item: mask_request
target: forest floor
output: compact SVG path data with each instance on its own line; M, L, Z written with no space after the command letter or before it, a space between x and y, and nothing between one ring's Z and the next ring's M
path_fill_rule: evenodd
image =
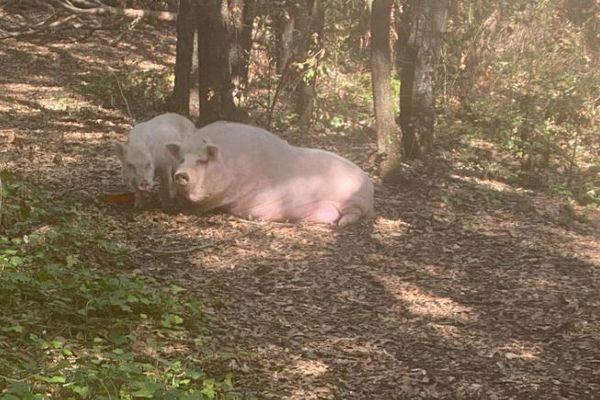
M0 42L0 162L16 175L75 203L79 212L93 217L131 247L136 268L164 283L181 285L205 304L204 313L210 317L214 347L233 356L222 368L233 370L238 388L261 399L593 399L600 393L600 243L597 214L583 212L562 199L481 176L465 167L464 153L486 158L496 156L488 143L470 140L440 153L434 166L407 166L404 182L397 186L382 185L373 164L374 134L347 105L337 104L348 127L342 132L317 126L306 135L292 129L277 132L292 143L333 150L359 164L372 174L376 183L376 218L342 230L333 227L250 222L220 214L196 215L192 212L165 212L156 205L142 211L104 203L101 194L120 183L119 165L112 153L112 141L124 141L132 123L115 82L127 85L172 72L174 61L174 34L150 28L131 31L115 43L116 33L79 34L31 39L11 39ZM142 104L143 93L129 105L140 121L158 113L154 104Z

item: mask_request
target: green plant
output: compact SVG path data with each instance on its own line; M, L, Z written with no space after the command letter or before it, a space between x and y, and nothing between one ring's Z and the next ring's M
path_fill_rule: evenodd
M597 52L590 44L588 33L594 31L594 17L577 21L570 13L568 3L551 0L539 2L518 1L501 5L485 0L459 6L449 22L449 39L446 49L446 77L444 82L447 96L445 104L458 104L460 117L473 124L474 130L480 137L501 144L515 159L521 183L547 188L560 187L562 193L569 193L582 203L588 203L594 199L595 176L586 172L598 159L598 101L597 88L600 84L598 69L593 67Z
M176 399L236 399L240 397L233 389L232 376L224 373L220 379L209 376L191 361L191 354L201 355L206 329L202 324L201 305L187 295L185 289L176 286L164 287L149 277L131 271L127 248L96 224L89 223L73 204L53 198L50 193L33 189L4 171L2 175L3 201L0 210L0 399L37 399L54 398L77 399L132 399L153 398Z

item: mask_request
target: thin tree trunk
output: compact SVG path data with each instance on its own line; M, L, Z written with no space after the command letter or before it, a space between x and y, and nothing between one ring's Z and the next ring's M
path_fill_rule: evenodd
M283 9L279 10L274 17L273 23L273 27L275 35L276 56L276 69L278 74L283 75L293 54L294 40L294 32L296 24L296 12L294 4L289 4L286 2Z
M393 0L374 0L372 5L371 22L371 67L375 117L378 142L378 152L385 157L381 167L382 176L385 176L394 170L401 159L400 148L398 141L398 128L395 121L393 107L391 89L391 75L392 67L390 41L390 24Z
M244 0L244 5L242 22L243 24L241 31L241 36L240 40L243 53L243 61L241 65L240 75L241 77L241 85L243 90L247 89L248 79L248 72L252 47L252 38L254 22L256 14L256 0Z
M206 123L221 119L236 121L244 119L244 115L234 102L234 93L237 98L241 98L247 83L252 30L255 12L255 0L198 0L200 4L198 8L198 88L200 108L200 124Z
M296 112L299 117L299 126L305 129L309 126L313 113L316 94L315 88L318 74L318 65L321 53L323 42L323 36L325 16L323 4L321 0L313 0L308 2L310 6L308 15L305 15L307 22L305 26L308 28L303 33L301 51L302 61L311 60L308 66L311 70L307 76L306 70L300 72L305 75L300 77L298 85L296 88Z
M211 20L209 5L206 0L200 0L198 8L197 26L198 34L197 48L198 64L198 85L199 107L200 111L199 116L200 121L204 119L209 122L214 112L211 108L209 93L213 79L209 76L210 70L210 60L212 59L210 38L211 30L209 25Z
M206 123L221 119L235 120L237 116L237 110L233 100L232 87L230 53L230 40L228 32L228 26L230 17L228 0L203 0L199 8L198 29L198 58L200 117L201 123Z
M441 52L441 40L449 4L447 0L407 0L404 9L399 34L398 66L401 71L400 122L404 151L407 158L422 158L431 152L434 140L435 104L435 88L437 73Z
M188 116L190 115L190 90L192 87L192 64L194 49L194 37L196 30L196 19L195 0L180 0L179 17L177 21L177 37L176 54L175 77L174 90L172 96L170 109L175 112Z

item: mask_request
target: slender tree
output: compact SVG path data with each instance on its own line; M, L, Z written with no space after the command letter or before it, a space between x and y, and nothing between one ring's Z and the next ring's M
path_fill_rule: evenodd
M400 73L401 80L400 105L400 123L404 153L407 158L424 158L431 151L434 139L435 105L435 89L438 67L441 55L442 37L448 9L448 0L407 0L404 4L401 22L398 26L398 39L397 63Z
M252 33L253 35L254 22L256 15L257 0L244 0L242 19L242 24L238 31L240 36L240 40L242 55L242 59L240 65L240 70L238 74L240 77L240 85L242 90L246 89L248 82L248 75L250 56L253 40Z
M275 54L276 69L279 74L284 74L285 70L288 66L294 52L294 31L296 27L296 22L298 11L298 6L295 2L288 0L280 0L273 3L275 6L273 13L273 28L275 36L275 45L276 49Z
M400 160L401 154L398 136L398 127L395 121L392 101L391 84L392 63L390 41L390 26L391 16L394 0L374 0L372 6L370 30L371 34L371 71L377 134L378 152L385 157L380 168L383 176L392 173Z
M320 59L323 54L323 37L325 18L325 9L322 0L309 0L305 2L306 8L301 9L300 16L298 19L301 37L298 42L297 51L299 60L303 67L298 71L300 75L298 81L295 92L296 94L296 112L299 117L299 125L304 128L308 128L313 112L316 95L316 83L318 74Z
M197 22L196 19L196 0L180 0L177 24L177 38L176 55L175 78L174 89L171 101L171 110L178 113L188 116L190 115L190 91L193 86L192 81L192 69L194 49L194 37L196 33Z
M227 0L201 0L198 10L198 33L199 37L198 44L198 70L200 113L201 122L205 123L221 119L236 120L236 108L233 98L233 85L232 81L230 53L231 44L228 30L231 23L231 10Z
M175 76L175 86L172 98L172 110L186 115L190 115L190 90L197 83L200 123L207 123L218 119L239 120L242 114L235 103L234 96L239 98L246 88L250 50L252 42L252 28L255 15L256 0L181 0L178 22L178 34ZM198 70L196 76L191 76L195 33L197 38L196 43Z

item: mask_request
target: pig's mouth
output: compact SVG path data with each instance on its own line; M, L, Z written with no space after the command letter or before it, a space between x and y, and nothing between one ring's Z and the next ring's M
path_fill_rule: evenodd
M205 194L198 195L196 194L189 194L188 197L189 200L195 203L201 203L207 200L208 200L209 196Z
M149 183L145 181L143 182L142 182L137 185L137 189L141 192L150 192L152 188L152 185Z

